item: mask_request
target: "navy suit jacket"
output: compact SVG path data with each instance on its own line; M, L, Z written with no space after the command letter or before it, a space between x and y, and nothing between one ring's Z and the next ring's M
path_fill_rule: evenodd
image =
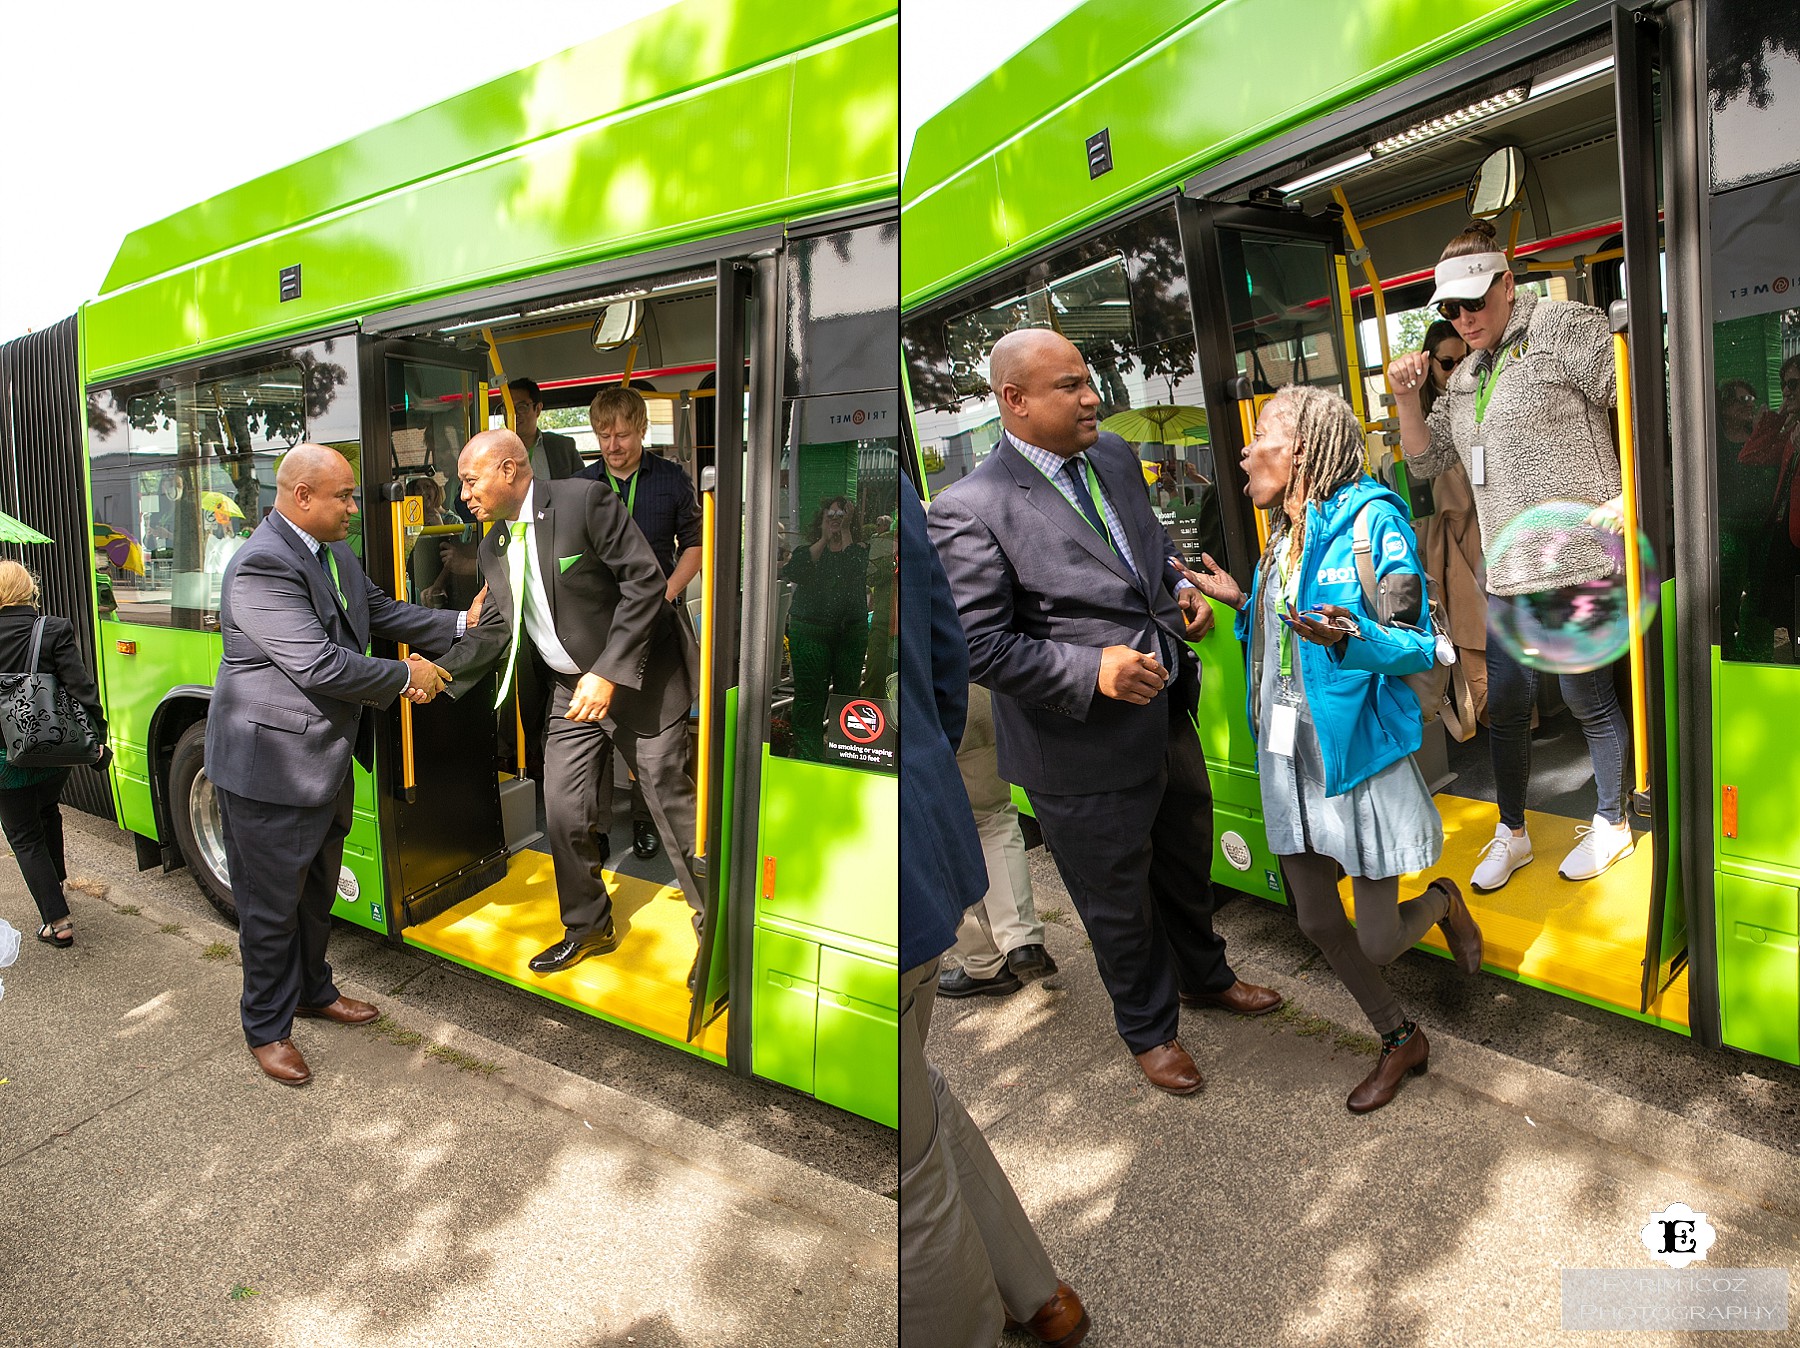
M373 738L363 732L366 710L389 705L409 683L405 662L365 655L371 635L414 645L427 655L447 649L455 639L458 612L427 609L396 600L371 583L347 543L330 544L343 594L341 604L324 567L288 523L271 513L230 560L223 576L220 623L224 651L208 715L205 748L206 773L216 786L249 799L305 807L333 801L346 780L353 754L369 767Z
M1162 770L1172 714L1191 714L1198 703L1198 663L1185 639L1185 624L1175 599L1174 544L1152 512L1135 452L1117 436L1104 431L1086 456L1121 520L1140 574L1128 567L1059 490L1003 436L995 451L969 475L933 499L929 528L950 582L968 641L972 679L991 690L1000 776L1027 789L1058 795L1089 794L1138 786ZM1172 646L1179 667L1170 686L1144 707L1105 697L1097 689L1102 649L1118 644L1155 656Z
M934 959L952 945L963 911L987 892L986 866L968 797L954 756L966 722L968 670L967 651L947 579L926 534L924 513L910 480L902 476L899 507L901 571L900 712L900 967L904 972Z

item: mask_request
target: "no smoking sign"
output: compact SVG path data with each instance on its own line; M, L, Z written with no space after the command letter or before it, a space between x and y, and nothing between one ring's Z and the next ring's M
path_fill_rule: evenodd
M828 705L824 748L827 761L879 771L895 771L897 767L897 747L890 701L883 699L861 697L832 697Z

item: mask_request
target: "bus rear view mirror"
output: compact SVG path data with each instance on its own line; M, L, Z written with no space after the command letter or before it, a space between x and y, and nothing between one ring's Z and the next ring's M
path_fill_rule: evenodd
M592 346L597 351L608 351L623 345L634 338L641 323L642 309L638 299L611 302L600 312L592 331Z
M1506 146L1492 152L1483 162L1469 183L1466 202L1468 214L1476 218L1492 218L1510 209L1517 200L1524 184L1527 162L1523 150L1516 146Z

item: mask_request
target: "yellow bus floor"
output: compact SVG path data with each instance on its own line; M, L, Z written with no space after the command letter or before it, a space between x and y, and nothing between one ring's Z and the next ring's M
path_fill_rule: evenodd
M405 929L404 938L412 943L595 1012L679 1042L686 1040L690 1001L685 981L696 951L690 909L678 888L606 871L615 922L623 939L611 954L592 956L548 976L530 971L528 961L563 935L551 856L529 850L511 857L505 878L427 922ZM722 1014L701 1030L694 1046L721 1059L725 1056L727 1015Z
M1493 803L1443 794L1435 798L1443 820L1445 839L1441 858L1433 868L1401 877L1401 900L1419 896L1432 878L1444 874L1457 882L1483 934L1485 967L1636 1013L1640 1004L1640 985L1654 850L1648 833L1638 833L1635 850L1597 878L1584 882L1563 881L1556 869L1575 842L1575 831L1583 821L1528 810L1526 816L1535 858L1499 890L1481 895L1468 884L1482 848L1493 838L1497 817ZM1656 996L1647 1013L1655 1020L1684 1027L1689 1024L1686 967ZM1421 944L1440 951L1447 950L1441 931L1433 926ZM1355 917L1351 887L1347 878L1339 885L1346 912Z

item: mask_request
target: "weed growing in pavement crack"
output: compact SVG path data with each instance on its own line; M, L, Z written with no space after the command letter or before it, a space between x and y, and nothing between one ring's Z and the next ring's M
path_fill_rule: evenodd
M122 915L138 915L141 911L138 905L130 904L122 904L117 907L116 911Z
M425 1049L426 1056L436 1059L466 1072L475 1072L490 1075L499 1070L499 1064L479 1059L448 1046L434 1043Z
M1038 915L1041 921L1045 923L1060 923L1065 915L1060 907L1048 907L1040 911Z
M1317 1037L1329 1035L1335 1047L1366 1056L1375 1056L1379 1051L1379 1042L1368 1034L1343 1028L1290 1000L1266 1018L1271 1026L1280 1025L1290 1028L1302 1037Z
M202 950L201 957L206 960L219 961L229 959L234 952L235 947L225 942L212 942Z
M175 923L163 923L158 930L164 934L183 934L184 928L181 924Z
M367 1026L371 1031L402 1047L414 1047L423 1041L423 1036L417 1032L406 1029L386 1015L381 1015Z
M237 1284L232 1287L228 1295L232 1301L244 1301L259 1294L258 1290L242 1284Z

